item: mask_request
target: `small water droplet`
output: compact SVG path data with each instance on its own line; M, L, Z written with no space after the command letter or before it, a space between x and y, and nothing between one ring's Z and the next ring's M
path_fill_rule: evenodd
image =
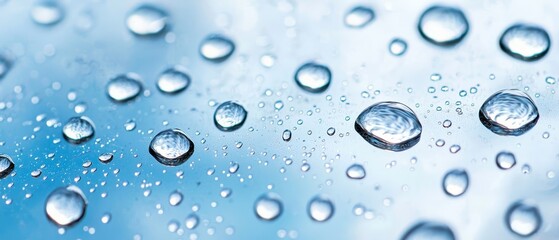
M292 132L289 130L287 129L283 131L282 137L283 141L287 141L286 142L290 141L292 136Z
M374 12L371 8L364 6L356 6L346 13L344 21L346 25L347 26L351 28L362 28L369 24L375 17L375 13Z
M507 170L515 166L516 164L516 159L513 153L504 151L500 152L499 152L496 157L496 163L499 168L505 170Z
M101 218L101 222L104 224L105 224L109 223L112 217L113 216L109 213L105 213Z
M179 205L182 201L183 200L183 196L181 192L174 190L169 196L169 203L171 206L175 206Z
M335 128L331 127L327 129L327 135L332 136L335 134L336 130Z
M79 117L74 117L70 118L63 128L63 135L66 140L71 143L75 144L79 144L83 143L87 141L93 137L95 131L93 123L90 119L84 116Z
M152 140L149 147L149 151L152 156L159 162L165 165L170 166L177 166L183 163L193 154L194 150L194 146L193 142L189 139L183 131L175 128L176 129L169 129L159 132Z
M307 209L308 214L312 220L319 222L324 222L330 219L333 215L335 210L334 205L331 200L327 197L323 195L317 195L310 200L308 204Z
M62 7L58 3L54 1L40 1L32 7L31 12L31 16L34 22L41 25L54 25L60 22L64 17L64 11Z
M515 136L522 135L536 124L539 118L538 110L531 98L525 93L519 90L511 89L513 90L503 90L494 94L487 99L482 106L479 112L479 117L483 125L495 133L501 135L511 135Z
M453 197L458 197L465 193L468 188L469 184L469 177L466 171L462 169L456 169L450 171L446 173L443 179L443 188L446 194Z
M359 164L354 164L347 168L346 172L346 176L352 179L362 179L366 176L366 172L363 166Z
M45 210L47 215L49 219L55 223L60 226L69 226L77 222L82 218L84 214L86 209L87 203L82 191L76 186L71 185L67 187L62 187L58 188L51 192L47 198L45 205Z
M273 193L266 193L268 194L261 195L256 201L254 206L255 212L258 217L263 220L270 221L274 220L282 214L283 210L283 205L278 195Z
M446 224L440 223L423 221L416 224L407 230L401 240L456 240L455 236L453 232Z
M222 131L233 131L239 129L244 123L248 114L244 107L238 104L231 101L227 101L219 105L216 110L214 114L214 122L217 128Z
M108 163L112 161L113 159L113 154L111 153L102 153L104 154L99 155L98 159L103 163Z
M323 92L327 89L330 84L331 80L331 71L327 66L312 62L309 62L304 64L298 68L295 74L295 80L298 86L304 90L308 92L315 93L319 93Z
M173 94L178 93L184 90L189 87L191 80L189 75L185 71L184 67L179 66L175 66L164 71L159 77L157 81L157 86L160 91L166 93Z
M436 5L429 8L421 15L418 26L420 34L428 41L437 45L444 46L449 46L454 45L461 41L466 35L469 30L469 24L464 14L460 9L456 8Z
M13 161L11 157L5 154L0 154L0 179L4 178L10 174L13 170L15 166Z
M168 24L168 14L162 9L158 7L151 5L145 4L136 8L127 16L126 21L127 26L130 31L135 34L139 36L152 36L157 35L163 32L166 28Z
M199 222L199 217L194 213L192 213L188 215L185 220L185 225L187 229L191 229L191 230L196 228Z
M106 86L106 91L109 97L113 100L117 102L125 102L133 99L137 97L141 92L143 88L140 76L134 73L128 73L126 74L122 74L110 79Z
M232 40L224 36L220 35L210 35L202 41L201 45L199 50L201 55L206 59L215 62L221 62L225 60L231 56L235 49L235 45Z
M543 29L537 26L522 24L517 24L508 28L502 35L499 42L502 50L509 55L517 59L528 61L534 61L539 59L546 55L550 47L550 38L547 32Z
M406 52L407 48L407 44L405 40L398 38L394 39L389 43L389 51L392 55L396 56L400 56L404 54Z

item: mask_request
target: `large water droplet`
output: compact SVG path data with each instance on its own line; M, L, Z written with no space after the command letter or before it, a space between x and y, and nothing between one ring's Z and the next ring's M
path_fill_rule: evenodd
M135 9L127 16L126 23L129 30L133 33L137 35L144 36L151 36L156 35L163 32L166 28L168 24L168 14L163 10L155 6L151 5L141 5Z
M46 201L45 208L46 213L49 219L55 223L61 226L68 226L73 224L79 221L83 216L86 210L87 203L82 191L76 186L70 185L71 186L58 188L51 192L48 197Z
M41 25L53 25L61 21L64 17L64 10L59 4L54 1L40 1L32 7L31 12L31 16L34 22Z
M352 179L362 179L367 175L363 166L359 164L354 164L347 168L346 173L347 176Z
M406 232L402 238L402 240L456 240L453 232L446 224L431 222L419 222L413 226Z
M283 205L280 199L276 194L272 193L268 193L259 197L256 201L254 207L256 215L261 219L269 221L275 220L277 218L282 214L283 210Z
M511 205L507 211L505 220L509 229L514 233L518 235L523 237L527 237L531 236L537 232L540 228L542 223L542 218L540 213L538 207L530 203L524 201L520 201Z
M466 171L462 169L457 169L450 171L444 176L442 185L445 193L452 197L456 197L460 196L465 193L468 188L469 184L469 177Z
M496 157L496 163L499 168L505 170L507 170L515 166L516 164L516 159L513 153L504 151L500 152L499 152Z
M344 23L345 21L346 26L353 28L360 28L364 27L370 23L374 18L375 16L374 12L371 8L363 6L357 6L353 8L345 15Z
M543 29L537 26L521 24L517 24L508 28L502 35L499 42L502 50L509 55L515 58L526 61L534 61L539 59L546 55L550 47L550 38L547 32Z
M446 46L454 45L461 41L466 35L469 30L469 25L465 16L461 10L456 8L444 6L434 6L429 8L421 15L418 26L420 34L427 40L437 45Z
M355 123L355 129L363 138L373 145L380 148L393 151L402 151L410 148L416 144L420 140L420 136L422 131L422 127L414 112L410 108L403 104L396 102L381 102L372 105L363 111L358 117Z
M330 199L325 196L321 195L317 195L310 200L307 207L308 214L312 220L319 222L323 222L328 220L333 216L335 209L334 210L334 205Z
M15 166L13 161L10 156L9 156L5 154L0 154L0 179L4 178L10 174L13 170Z
M238 104L231 101L227 101L219 105L216 110L214 114L214 120L216 127L222 131L233 131L239 129L244 123L248 114L244 107Z
M216 62L221 62L225 60L232 55L235 49L235 45L232 40L224 36L218 35L210 35L202 41L199 49L200 53L205 59Z
M79 144L87 141L93 137L95 131L93 123L90 119L84 116L79 117L73 117L69 119L62 129L64 138L70 143Z
M501 135L512 135L517 136L523 134L534 126L537 122L539 118L538 110L531 98L525 93L519 90L513 89L499 91L488 98L481 107L479 114L482 124L495 133Z
M125 102L133 99L139 95L143 88L140 78L140 76L134 73L128 73L126 74L118 75L110 80L106 86L106 90L109 97L113 100L119 102Z
M176 128L174 129L169 129L159 132L152 140L149 147L149 151L152 156L158 161L163 164L169 166L177 166L183 163L193 154L194 150L194 144L186 135L182 130Z
M157 81L157 86L160 91L171 94L177 93L182 91L186 89L190 84L191 80L189 75L185 73L185 70L180 66L175 66L177 67L170 68L164 71L159 77Z
M331 80L331 71L327 66L311 62L309 62L304 64L298 68L295 74L295 80L298 85L304 90L313 93L319 93L323 92L327 89L330 84Z

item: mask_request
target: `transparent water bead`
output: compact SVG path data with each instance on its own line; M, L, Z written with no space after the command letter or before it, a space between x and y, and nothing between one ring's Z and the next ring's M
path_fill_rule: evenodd
M45 211L48 218L55 223L60 226L68 226L78 222L84 215L85 211L86 211L87 203L83 193L78 187L71 185L70 186L58 188L51 192L48 197L45 204Z
M380 102L370 106L361 113L357 118L355 124L356 131L366 140L371 144L382 149L394 151L402 151L410 148L419 142L422 129L420 122L413 111L405 105L397 102Z
M519 90L512 89L499 91L488 98L481 107L479 113L479 117L483 125L495 133L501 135L511 135L515 136L522 135L536 124L539 118L538 110L531 98L525 93Z
M172 129L169 129L159 132L152 140L149 147L149 152L156 160L162 164L169 166L177 166L183 163L193 154L194 150L194 144L186 135L182 130L176 128Z
M5 154L0 154L0 179L7 177L13 170L15 166L15 165L11 157Z
M393 39L389 44L389 51L392 55L396 56L400 56L404 54L405 53L407 49L407 45L406 41L402 39L396 38L397 39Z
M346 176L350 178L351 179L362 179L366 176L366 172L363 166L359 164L354 164L347 168L346 172Z
M73 117L69 119L67 123L63 127L62 131L63 133L64 139L71 143L78 144L84 143L92 138L95 132L95 128L92 120L84 116L79 117Z
M231 56L235 49L235 45L233 41L226 37L218 34L214 34L207 37L201 43L199 51L202 56L206 59L215 62L221 62L225 60Z
M140 76L134 73L128 73L126 74L122 74L115 77L110 80L109 81L106 86L106 91L109 97L113 100L117 102L125 102L131 100L135 98L140 94L143 89Z
M416 224L407 230L401 239L404 240L456 240L455 236L452 230L446 224L434 222L424 221Z
M297 70L294 77L296 82L299 87L308 92L315 93L319 93L323 92L327 89L330 84L331 80L331 71L327 66L312 62L308 62L300 66Z
M167 13L162 9L153 5L144 4L136 8L127 16L126 20L126 24L129 30L133 33L140 36L152 36L157 35L163 32L167 27L169 23L169 18Z
M255 212L258 218L263 220L270 221L277 219L281 215L283 211L283 205L278 195L274 193L268 193L260 196L256 201L254 207Z
M531 203L524 201L520 201L511 205L507 211L505 220L509 229L514 233L520 236L524 237L528 237L534 235L541 227L543 221L538 207Z
M344 19L345 25L351 28L362 28L364 27L374 20L375 16L374 10L370 8L365 6L357 6L352 8L349 12L347 12Z
M231 101L227 101L219 105L216 110L214 114L214 122L217 128L222 131L233 131L239 129L244 123L248 114L244 107L236 103Z
M104 153L100 155L99 155L98 159L103 163L108 163L112 161L114 156L113 155L112 153Z
M185 224L186 228L191 230L196 228L198 226L199 220L199 216L194 213L192 213L188 215L185 220Z
M515 24L507 29L502 35L499 42L501 49L506 53L514 58L526 61L534 61L540 59L546 55L550 48L551 41L547 32L543 29L537 26L522 24Z
M184 67L179 66L175 66L164 71L159 77L157 81L157 86L160 91L165 93L172 94L178 93L184 90L189 87L191 80L190 76L185 71Z
M31 10L31 17L34 22L41 25L54 25L58 23L63 19L65 14L63 8L55 1L40 1L34 5Z
M503 152L499 152L496 157L496 163L499 168L505 170L507 170L515 166L516 164L516 159L513 153L505 151L501 151Z
M182 202L183 198L183 194L181 192L174 190L169 196L169 204L172 206L176 206L180 204Z
M469 177L466 171L462 169L456 169L452 170L445 174L442 185L445 192L448 196L456 197L460 196L464 194L468 188L469 184Z
M457 8L437 5L431 7L424 11L419 20L418 28L421 35L430 42L442 46L451 46L457 44L465 37L469 30L469 24L463 12Z
M331 200L327 197L323 195L317 195L310 200L308 204L307 209L308 214L312 220L319 222L324 222L330 219L333 215L335 210L334 205Z

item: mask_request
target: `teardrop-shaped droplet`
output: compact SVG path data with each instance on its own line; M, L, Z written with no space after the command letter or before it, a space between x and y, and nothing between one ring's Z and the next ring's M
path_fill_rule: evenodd
M185 224L186 228L191 230L196 228L199 222L199 217L194 213L192 213L188 215L185 220Z
M331 80L331 71L327 66L319 64L313 62L309 62L304 64L298 68L295 74L295 80L298 86L304 90L308 92L315 93L319 93L323 92L327 89L330 84Z
M347 168L346 173L347 177L351 178L352 179L362 179L367 175L363 166L359 164L354 164Z
M411 227L410 229L406 231L401 240L454 240L456 239L452 230L446 224L433 222L419 222Z
M113 100L117 102L125 102L133 99L137 97L141 92L143 88L140 78L140 76L134 73L125 74L119 75L113 78L107 83L106 90L109 97Z
M333 215L335 210L333 202L327 197L322 195L317 195L310 200L308 204L307 209L308 214L312 220L319 222L324 222L330 219Z
M171 206L175 206L179 205L182 201L183 200L183 196L181 192L174 190L169 196L169 203Z
M9 156L5 154L0 154L0 179L4 178L10 174L13 170L15 166L13 161L10 156Z
M375 17L375 13L374 12L371 8L364 6L357 6L353 8L345 15L344 23L345 21L346 26L353 28L360 28L364 27L370 23Z
M194 150L194 144L186 135L182 130L175 128L173 129L169 129L159 132L152 140L149 147L149 151L152 156L159 162L165 165L170 166L177 166L183 163L193 154Z
M233 41L226 37L221 35L210 35L202 41L199 49L200 53L205 59L216 62L221 62L225 60L231 56L235 49L235 45Z
M283 205L278 195L270 192L259 197L256 201L254 207L257 217L263 220L270 221L277 219L281 215L283 211Z
M244 123L248 114L244 107L238 104L231 101L227 101L219 105L216 110L214 114L214 122L217 128L222 131L233 131L239 129Z
M176 67L170 68L164 71L159 77L157 81L157 86L160 91L171 94L177 93L182 91L189 87L191 80L189 75L185 71L183 67L177 66Z
M58 188L51 192L46 200L45 209L46 214L50 220L60 226L68 226L73 224L79 221L83 216L86 210L87 203L82 191L76 186L70 185L71 186Z
M32 7L31 12L31 16L34 22L41 25L54 25L60 22L64 17L64 11L62 7L55 1L40 1Z
M167 13L162 9L158 7L151 5L142 5L133 10L127 17L126 22L128 29L133 33L140 36L151 36L159 34L163 32L166 28L168 24L169 18Z
M524 201L520 201L511 205L508 210L506 214L506 219L507 227L514 233L518 235L523 237L527 237L531 236L537 232L541 228L542 222L542 218L538 207L533 204Z
M402 151L410 148L419 142L422 129L420 122L413 111L405 105L397 102L379 102L365 109L358 117L355 123L355 129L363 138L373 145L382 149L394 151Z
M502 35L499 42L502 50L509 55L517 59L528 61L535 61L545 56L549 50L551 41L547 32L543 29L537 26L522 24L517 24L508 28Z
M420 34L428 41L437 45L444 46L449 46L454 45L461 41L466 35L469 30L469 24L463 12L458 8L443 6L433 6L429 8L421 15L418 26Z
M73 117L69 119L62 129L64 138L70 143L79 144L83 143L87 141L93 137L95 131L93 122L88 118L84 116L79 117Z
M443 181L443 188L446 194L453 197L458 197L465 193L468 188L469 184L469 177L466 171L462 169L457 169L450 171L444 176Z
M389 44L389 51L392 55L396 56L400 56L404 54L406 52L407 48L407 43L403 39L395 38L397 39L393 39Z
M499 168L505 170L507 170L515 166L516 164L516 159L513 153L505 151L501 151L503 152L499 152L496 157L496 163Z
M522 135L536 124L539 118L538 110L531 98L525 93L519 90L513 89L499 91L488 98L481 107L479 114L482 124L495 133L501 135L511 135L515 136Z

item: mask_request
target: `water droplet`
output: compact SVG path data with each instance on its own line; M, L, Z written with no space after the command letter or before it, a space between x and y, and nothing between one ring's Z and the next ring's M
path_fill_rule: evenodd
M530 165L526 164L524 164L521 169L521 172L524 174L529 174L531 172L531 168Z
M507 170L515 166L516 164L516 159L513 153L504 151L500 152L499 152L496 157L496 163L499 168L505 170Z
M270 68L274 66L276 60L276 56L269 54L264 54L266 55L262 55L260 59L260 63L263 64L261 65L267 68Z
M255 212L258 217L263 220L270 221L274 220L282 214L283 210L283 205L280 199L276 194L272 193L268 193L260 196L256 201L254 206Z
M380 102L370 106L359 115L355 123L355 129L363 138L376 147L387 150L396 151L402 151L410 148L419 142L422 129L422 127L414 112L410 108L403 104L396 102Z
M112 161L113 159L113 154L111 153L105 153L101 154L98 158L100 162L101 161L103 163L108 163Z
M64 10L59 4L54 1L40 1L32 7L31 12L31 16L34 22L41 25L53 25L61 21L64 17Z
M407 48L407 43L403 39L395 38L397 39L393 39L389 44L389 51L392 55L396 56L400 56L404 54L406 52Z
M220 191L220 196L223 198L228 198L230 195L231 197L232 191L230 188L225 188Z
M525 201L520 201L511 205L508 210L506 214L506 222L509 229L514 233L518 235L523 237L527 237L531 236L537 232L540 228L542 224L542 218L538 207L533 204L529 203Z
M180 224L179 222L175 220L171 220L168 224L168 230L169 232L173 232L173 233L177 231L179 228Z
M556 83L556 79L553 77L546 77L545 82L551 85L552 85Z
M214 114L214 122L217 128L222 131L233 131L239 129L244 123L248 114L244 107L238 104L231 101L227 101L219 105L216 110Z
M511 135L515 136L522 135L536 124L539 118L538 110L531 98L525 93L519 90L513 89L511 90L503 90L494 94L487 99L482 106L479 112L479 116L482 124L495 133L501 135Z
M152 140L150 144L149 151L152 156L159 162L165 165L170 166L177 166L183 163L193 154L194 150L194 146L193 142L189 139L183 131L175 128L176 129L169 129L159 132Z
M359 164L354 164L347 168L346 173L347 177L351 178L352 179L362 179L367 175L363 166Z
M455 153L459 152L461 150L461 146L456 144L455 144L451 146L450 145L449 151L454 154Z
M469 184L469 177L466 171L462 169L456 169L450 171L446 173L443 179L443 189L449 196L456 197L460 196L465 193L468 188Z
M159 77L157 81L157 86L159 90L165 93L173 94L178 93L184 90L189 87L191 80L189 75L185 71L183 67L179 66L175 66L164 71Z
M105 224L109 223L112 217L113 216L109 213L105 213L101 218L101 222L104 224Z
M46 213L49 219L55 223L60 226L68 226L73 224L79 221L83 216L86 210L87 203L82 191L76 186L71 185L67 187L61 187L56 189L50 193L46 201L45 208Z
M202 41L199 49L200 53L205 59L216 62L221 62L225 60L232 55L235 49L235 45L232 40L224 36L218 35L210 35Z
M292 132L289 130L287 129L283 131L282 137L283 141L287 141L286 142L290 141L292 136Z
M179 205L182 201L183 200L183 196L181 192L177 191L173 191L169 196L169 203L171 206L175 206Z
M332 136L335 134L336 130L335 128L331 127L327 129L327 135Z
M135 129L136 127L136 122L133 120L128 120L124 125L126 131L131 131Z
M90 119L84 116L79 117L74 117L70 118L63 128L63 135L66 140L71 143L78 144L84 143L93 137L95 131L93 123Z
M357 6L353 8L345 15L344 23L345 21L346 26L350 27L351 28L362 28L369 24L375 17L375 13L374 12L371 8L363 6Z
M192 213L188 215L185 220L185 225L187 229L191 229L191 230L196 228L199 222L199 218L196 214Z
M15 166L13 161L11 157L5 154L0 154L0 179L4 178L10 174L13 170Z
M452 126L452 122L451 121L447 119L448 120L444 120L443 123L443 127L446 128L450 128L448 127Z
M406 232L402 238L402 240L456 240L453 231L445 224L433 222L427 222L426 221L417 223L408 230Z
M304 90L308 92L315 93L319 93L323 92L327 89L330 84L331 80L331 73L330 69L326 66L311 62L309 62L304 64L298 68L295 74L295 80L298 86L299 86Z
M334 210L334 205L330 199L325 196L321 195L317 195L310 200L307 207L308 214L312 220L319 222L324 222L328 220L333 216L335 209Z
M441 6L432 6L423 13L420 18L418 28L421 35L430 42L442 46L449 46L454 45L461 41L466 35L469 30L469 24L463 12L459 9L451 7Z
M140 76L134 73L129 73L125 74L119 75L109 80L106 86L106 90L109 97L113 100L119 102L125 102L133 99L138 96L141 92L143 88L140 78Z
M129 30L133 33L140 36L152 36L157 35L163 32L166 28L168 24L168 14L163 10L158 7L151 5L144 4L140 6L135 9L127 16L126 23Z
M535 61L545 56L550 48L550 38L547 32L543 29L537 26L521 24L517 24L508 28L502 35L499 42L502 50L506 53L514 58L526 61Z

